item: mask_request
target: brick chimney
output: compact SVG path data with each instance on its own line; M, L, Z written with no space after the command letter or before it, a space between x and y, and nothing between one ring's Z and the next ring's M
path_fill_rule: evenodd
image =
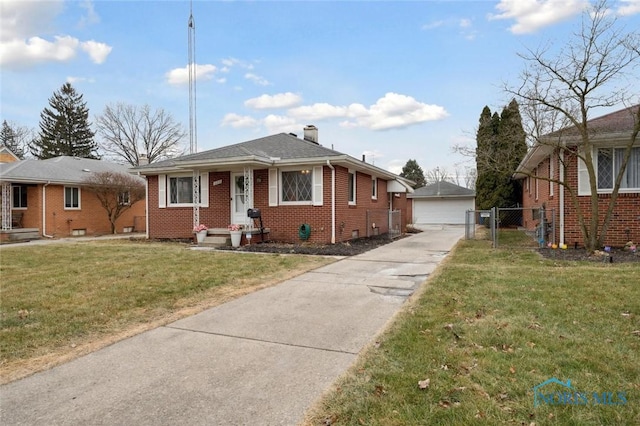
M306 140L312 142L316 144L319 144L318 139L318 130L316 126L312 125L308 125L304 127L304 140Z
M147 155L143 153L144 154L139 154L138 159L138 164L139 166L148 165L149 163L149 161Z

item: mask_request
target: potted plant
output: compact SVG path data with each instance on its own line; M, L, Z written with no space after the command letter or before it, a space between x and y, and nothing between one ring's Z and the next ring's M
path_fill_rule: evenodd
M208 227L207 226L203 224L198 224L200 225L195 226L193 231L196 235L197 241L199 243L203 243L205 238L206 238L207 234Z
M236 224L231 224L227 226L230 233L232 246L235 247L239 247L241 242L242 234L242 225Z

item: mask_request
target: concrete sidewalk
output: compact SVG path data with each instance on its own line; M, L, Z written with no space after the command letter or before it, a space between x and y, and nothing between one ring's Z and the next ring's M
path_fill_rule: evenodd
M6 425L175 425L294 425L302 420L305 411L355 360L360 350L370 341L398 310L409 295L423 282L465 232L462 226L430 229L360 255L348 258L193 316L141 334L55 368L4 386L0 388L1 422Z

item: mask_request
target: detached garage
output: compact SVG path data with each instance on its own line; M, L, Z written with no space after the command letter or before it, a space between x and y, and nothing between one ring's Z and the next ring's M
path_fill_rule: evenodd
M413 218L412 222L415 224L465 224L465 211L475 209L475 191L462 187L449 182L442 181L416 189L413 194L408 194L408 198L413 200Z

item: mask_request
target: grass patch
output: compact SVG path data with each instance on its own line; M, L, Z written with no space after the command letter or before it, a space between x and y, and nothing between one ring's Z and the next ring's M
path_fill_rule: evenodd
M187 250L183 244L147 243L123 241L97 242L9 248L2 250L0 299L1 361L0 370L3 382L9 381L145 330L194 313L331 262L328 258L288 255L243 254Z
M640 424L640 283L640 269L637 264L617 264L583 263L544 259L531 250L492 250L488 241L462 241L439 270L403 310L375 346L368 349L358 362L310 412L306 424L363 425L558 424L576 425L595 424ZM552 377L565 382L569 379L576 392L587 393L588 405L534 405L533 387ZM613 392L613 402L623 402L616 392L625 392L626 405L595 404L593 393ZM564 392L557 384L543 387L543 393ZM417 383L427 379L430 383L422 390Z

